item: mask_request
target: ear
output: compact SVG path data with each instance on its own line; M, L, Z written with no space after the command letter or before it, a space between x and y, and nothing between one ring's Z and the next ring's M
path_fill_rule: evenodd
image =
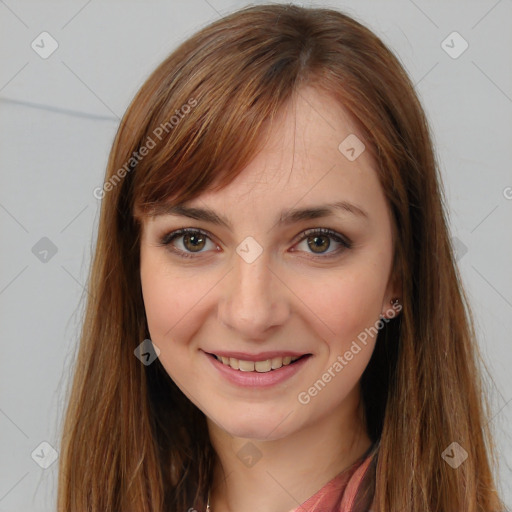
M383 300L381 315L384 318L393 318L397 316L403 307L402 300L402 281L396 277L392 275L389 280Z

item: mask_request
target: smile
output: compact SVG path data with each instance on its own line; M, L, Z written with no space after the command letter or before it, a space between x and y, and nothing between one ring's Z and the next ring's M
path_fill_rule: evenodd
M264 373L272 371L295 362L305 356L298 356L294 357L290 356L280 357L272 357L274 358L258 361L252 361L239 359L232 357L218 356L220 355L213 354L216 358L219 361L235 370L239 370L245 372L255 372Z
M237 386L244 387L250 390L269 388L290 379L301 370L313 356L310 352L307 354L289 351L276 351L262 352L258 354L252 354L240 352L220 352L216 354L202 351L222 378Z

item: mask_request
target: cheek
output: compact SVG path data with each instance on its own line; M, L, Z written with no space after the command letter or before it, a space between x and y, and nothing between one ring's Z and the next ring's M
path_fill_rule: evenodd
M332 274L315 287L316 293L308 296L308 304L316 315L309 314L312 323L316 325L317 332L323 338L323 350L320 350L318 364L305 381L302 389L297 398L300 404L311 404L310 414L326 414L339 406L352 391L361 377L370 360L378 334L377 323L380 315L384 281L379 274L371 274L366 268L359 271L351 271L350 276L346 273L336 275Z
M176 305L179 301L173 289L176 289L171 284L158 270L158 268L152 265L141 265L141 285L148 326L154 342L172 328L175 318L174 314Z
M162 350L161 359L166 360L171 346L174 355L185 354L180 348L185 349L189 343L187 340L194 340L194 333L200 329L206 314L204 310L205 298L219 280L217 276L206 273L201 276L197 268L186 268L182 267L178 270L170 265L165 255L156 251L142 249L140 269L141 284L145 310L151 339Z
M340 275L332 274L328 276L314 287L315 292L308 294L308 303L323 325L322 331L329 344L344 345L350 345L351 341L367 328L378 321L381 310L382 297L384 292L382 277L363 269L360 271L351 271L350 274L344 273Z
M183 277L169 271L169 266L160 255L150 254L145 255L143 250L141 256L140 274L143 298L150 338L160 351L159 360L167 373L187 395L186 381L190 378L188 374L190 367L189 361L193 347L189 346L184 340L192 339L191 326L201 325L197 320L197 304L200 299L201 291L201 285L194 280L194 287L190 286L190 277L188 277L188 287Z

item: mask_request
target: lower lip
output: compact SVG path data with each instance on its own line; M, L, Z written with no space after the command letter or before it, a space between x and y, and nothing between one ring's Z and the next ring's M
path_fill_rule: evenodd
M246 372L234 369L229 366L224 364L216 359L216 357L205 353L206 356L211 363L226 379L235 384L243 387L260 388L270 387L278 384L290 378L298 372L307 362L311 356L307 355L293 364L285 365L278 369L267 372L255 372L257 371Z

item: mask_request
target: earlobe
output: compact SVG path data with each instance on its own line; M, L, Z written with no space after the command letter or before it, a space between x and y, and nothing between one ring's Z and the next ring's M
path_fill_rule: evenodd
M403 307L401 303L400 298L396 297L398 298L394 298L390 299L389 303L391 306L391 308L387 308L386 310L381 312L381 318L387 318L391 319L397 316L402 309Z
M389 301L382 303L383 310L380 317L391 319L396 317L400 312L403 308L400 297L403 291L402 286L402 281L400 277L395 273L394 273L390 279L390 282L388 283L388 287L384 296Z

